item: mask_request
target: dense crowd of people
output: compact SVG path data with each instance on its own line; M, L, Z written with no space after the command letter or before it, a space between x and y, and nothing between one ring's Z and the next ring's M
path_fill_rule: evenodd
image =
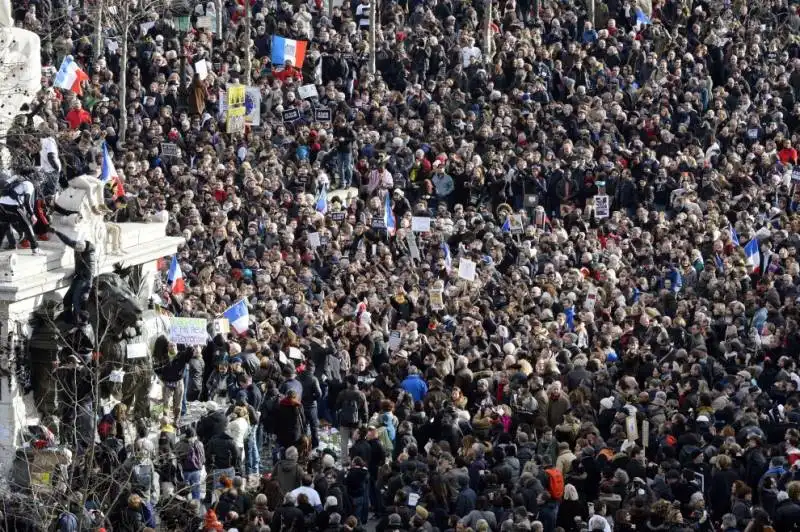
M218 335L205 346L172 346L170 363L154 369L164 384L165 408L154 445L147 426L120 405L98 422L97 470L129 479L112 507L75 492L54 525L58 531L143 530L384 532L787 531L800 527L799 306L800 182L800 12L796 1L630 0L508 0L501 2L446 0L319 2L188 2L191 28L163 7L137 14L125 48L114 22L96 33L96 2L15 0L17 24L41 34L45 85L19 127L37 129L15 152L30 155L42 175L65 183L100 170L103 142L111 150L127 194L106 204L110 221L139 221L155 211L169 211L168 233L186 237L178 257L187 287L181 294L162 284L158 297L177 316L215 318L234 303L246 299L251 319L246 335ZM260 124L229 134L226 106L228 86L248 83L260 92ZM89 75L81 94L47 87L65 56L72 56ZM308 42L302 63L275 61L273 36ZM196 424L182 419L183 400L210 405ZM370 68L371 9L374 13L375 71Z

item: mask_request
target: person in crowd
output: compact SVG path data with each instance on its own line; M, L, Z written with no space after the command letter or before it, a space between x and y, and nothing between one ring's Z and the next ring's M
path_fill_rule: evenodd
M86 357L62 353L55 373L64 395L59 436L90 485L103 486L101 475L124 476L112 497L91 496L116 528L137 530L175 522L176 498L193 498L188 526L210 530L471 530L475 531L636 530L793 530L798 512L800 291L800 166L800 11L796 2L615 1L599 2L431 2L271 2L237 0L160 9L136 5L137 32L120 32L98 23L121 15L17 1L7 14L12 23L41 35L42 89L21 112L9 137L16 167L37 191L79 185L89 191L93 214L119 225L162 217L167 234L184 238L176 257L184 276L184 291L172 290L163 268L149 297L169 314L210 320L243 301L248 321L198 347L176 346L173 362L157 371L172 432L115 410L109 417L90 383L101 349ZM64 241L75 249L76 270L65 306L79 316L92 305L83 299L102 264L90 238ZM51 190L36 204L37 232L13 223L35 249L52 211ZM62 528L86 527L68 486L54 495L66 515ZM78 89L56 74L66 56L87 75ZM104 148L115 164L124 192L100 181ZM154 490L159 470L175 484L175 492Z

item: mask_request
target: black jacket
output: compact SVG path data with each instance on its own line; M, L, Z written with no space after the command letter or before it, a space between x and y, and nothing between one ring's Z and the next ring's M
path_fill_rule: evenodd
M787 531L800 529L800 504L790 499L779 502L777 506L774 519L775 529L778 531Z
M306 371L300 375L299 380L303 388L302 399L302 403L304 407L316 406L318 400L322 398L322 393L319 381L315 376Z
M200 441L206 444L215 436L224 433L227 427L228 421L224 411L220 410L217 410L201 418L198 422L196 429L197 436Z
M240 456L234 441L228 434L223 432L211 438L206 445L206 467L211 470L218 469L225 469L238 466Z
M302 511L293 505L284 504L275 510L270 526L270 530L278 531L285 530L291 530L296 527L296 523L301 528L304 521L304 516Z

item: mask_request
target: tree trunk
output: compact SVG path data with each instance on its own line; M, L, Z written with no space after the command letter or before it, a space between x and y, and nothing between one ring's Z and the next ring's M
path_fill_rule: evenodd
M376 5L379 0L371 0L369 11L369 72L373 74L376 72L376 33L377 29L376 12Z
M225 39L224 31L226 27L224 23L223 16L223 4L222 0L215 0L216 22L217 38L221 39L224 43Z
M103 18L103 14L105 7L105 0L98 0L97 5L97 12L95 36L95 49L94 53L95 59L99 59L103 54L104 45L102 40Z
M488 0L486 10L484 24L484 61L489 65L491 61L492 37L491 25L493 16L493 0Z
M244 66L245 72L244 79L244 83L247 87L251 84L252 68L252 48L250 44L252 33L251 29L252 13L250 0L244 0L245 4L245 27L243 39L243 44L245 48L244 61Z
M128 122L127 111L127 78L128 56L128 19L128 8L124 6L124 16L121 48L120 67L120 77L119 81L120 89L119 103L120 111L120 115L118 136L119 142L125 142L126 138Z

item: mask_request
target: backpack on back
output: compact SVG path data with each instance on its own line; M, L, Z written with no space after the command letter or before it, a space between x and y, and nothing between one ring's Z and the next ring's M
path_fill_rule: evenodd
M356 426L360 421L358 401L354 398L348 398L342 402L342 405L339 414L339 422L341 425Z
M560 501L563 499L564 491L564 479L562 474L557 468L549 468L545 470L548 482L547 489L551 496L556 501Z
M146 495L150 493L153 475L153 467L149 464L140 463L134 466L130 479L132 487L137 490Z
M190 445L186 456L183 463L183 469L186 471L198 471L202 469L203 465L203 456L201 445L199 441L193 441Z
M102 441L103 440L110 436L114 430L115 420L112 414L108 414L103 416L101 420L98 424L98 433Z

